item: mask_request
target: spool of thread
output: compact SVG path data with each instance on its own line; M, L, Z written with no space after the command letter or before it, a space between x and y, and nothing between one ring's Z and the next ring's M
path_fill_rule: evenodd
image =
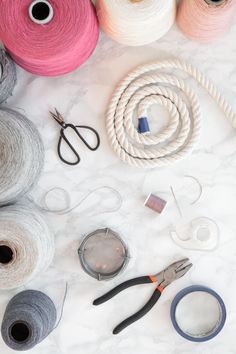
M90 0L38 0L34 1L28 0L1 0L0 25L0 37L16 63L28 71L37 75L52 76L58 76L75 70L87 60L93 52L97 44L99 33L99 28L94 6Z
M0 150L1 154L0 167L0 206L14 202L21 197L32 188L37 181L43 168L44 158L44 151L43 144L38 131L33 123L24 116L17 112L9 109L4 108L0 110Z
M14 62L12 60L6 52L5 50L0 48L0 104L4 102L12 93L16 83L16 70Z
M175 21L176 11L176 0L167 0L163 1L149 0L97 0L97 12L101 28L113 39L122 44L133 46L142 46L157 40L166 34Z
M213 290L205 286L193 285L182 290L177 294L172 303L171 308L171 317L172 323L176 331L184 338L193 342L204 342L212 339L220 333L224 326L226 319L226 310L225 305L221 297Z
M54 244L54 237L45 219L41 213L37 211L30 205L26 205L21 203L1 208L0 217L0 289L12 289L24 285L31 280L37 275L47 269L53 259L55 247Z
M184 34L188 37L194 40L201 42L209 42L213 41L222 36L229 30L232 25L235 13L235 9L236 5L235 0L181 0L178 7L177 18L177 22L179 27Z
M166 206L167 202L161 198L157 196L152 193L150 193L145 202L144 205L150 209L160 214L162 213Z
M53 330L56 324L57 314L55 306L52 300L45 294L39 291L29 290L20 293L11 299L7 306L3 319L1 329L2 337L7 346L16 351L25 351L33 348L47 337Z

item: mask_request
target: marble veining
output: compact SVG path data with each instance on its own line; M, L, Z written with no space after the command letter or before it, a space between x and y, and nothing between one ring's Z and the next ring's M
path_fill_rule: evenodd
M201 139L193 154L185 160L170 167L151 170L143 170L128 166L119 161L109 146L106 136L104 114L111 94L118 81L136 65L157 59L176 57L190 61L212 79L236 110L236 54L236 24L225 37L212 44L202 45L186 39L175 26L164 38L146 47L124 47L101 35L98 47L90 60L77 71L61 78L50 78L36 77L18 68L18 83L13 96L6 104L23 112L36 124L42 135L46 151L44 172L33 194L35 198L40 198L44 191L54 186L66 188L71 196L72 203L77 202L90 190L103 185L108 185L118 190L123 198L122 208L114 213L103 213L105 207L113 203L109 196L87 201L72 213L64 216L49 215L56 239L56 255L51 267L24 288L44 291L51 296L60 310L66 282L68 282L68 294L60 326L42 343L32 350L32 354L145 354L235 354L236 312L235 298L236 288L236 220L235 215L236 193L236 132L204 91L192 82L201 100L203 115ZM180 289L193 284L199 284L211 287L219 293L225 301L228 314L225 327L218 337L208 343L196 344L184 340L173 329L169 315L171 300ZM77 251L81 238L88 233L103 226L108 226L119 232L129 246L131 260L125 271L112 281L99 283L84 273L80 266ZM103 306L93 307L92 300L120 282L135 276L155 273L182 256L189 256L194 265L189 273L166 289L160 301L147 316L116 337L111 332L115 325L142 306L152 292L151 285L128 290ZM68 121L79 124L89 124L99 131L102 142L99 151L92 153L80 146L82 161L78 167L70 167L61 163L56 152L59 127L49 116L48 111L56 106ZM183 223L197 216L208 216L216 221L220 229L220 246L216 251L204 252L183 250L173 243L169 234L170 226ZM167 209L160 216L142 205L149 192L154 192L168 201ZM0 322L9 299L21 289L0 292ZM203 187L203 195L197 204L190 206L198 192L196 184L190 179L185 179L185 175L197 176ZM183 219L179 214L170 191L171 185L174 189L183 213ZM155 106L151 111L152 119L163 119ZM0 353L12 354L0 338Z

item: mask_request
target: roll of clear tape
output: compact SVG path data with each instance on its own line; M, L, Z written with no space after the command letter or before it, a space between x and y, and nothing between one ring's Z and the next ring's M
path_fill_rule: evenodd
M202 217L194 219L189 223L182 227L178 227L174 230L171 231L171 236L173 240L178 246L186 249L197 250L211 251L217 248L219 244L219 229L217 224L212 219L205 217Z

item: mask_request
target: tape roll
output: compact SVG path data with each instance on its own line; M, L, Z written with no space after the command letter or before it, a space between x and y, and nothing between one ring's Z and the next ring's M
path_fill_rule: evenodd
M219 334L223 328L226 320L226 307L221 297L213 290L205 286L195 285L196 286L191 286L184 289L177 294L172 303L170 312L172 324L179 335L186 339L193 342L204 342L210 340Z

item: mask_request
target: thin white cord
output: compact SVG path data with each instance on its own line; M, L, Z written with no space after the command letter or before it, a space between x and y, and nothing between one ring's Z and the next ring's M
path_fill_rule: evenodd
M113 149L122 161L136 167L148 168L152 168L165 166L182 159L191 153L198 140L200 134L201 112L201 106L195 93L187 83L182 79L177 77L173 74L159 73L157 72L163 69L178 69L188 74L198 82L209 94L219 106L233 126L236 127L236 116L231 107L210 80L192 65L178 59L168 60L159 61L140 66L129 74L117 87L112 97L107 111L106 122L107 132L110 143ZM157 104L162 106L168 110L170 114L170 122L162 131L155 135L151 134L146 135L138 133L137 129L133 121L135 112L145 112L152 104ZM177 94L173 89L177 89L181 94ZM189 103L187 106L186 99Z
M50 213L61 215L65 215L70 213L76 209L80 206L90 197L98 192L106 189L109 193L114 195L116 199L116 202L113 207L109 207L99 211L98 214L107 213L112 213L117 211L121 208L123 201L121 194L113 188L109 186L101 186L87 193L79 202L72 206L71 205L71 199L68 191L63 188L59 187L54 187L47 191L43 196L42 201L42 205L37 204L32 197L28 197L29 200L41 210ZM50 208L48 200L49 196L55 192L63 192L64 201L66 206L62 208ZM95 215L97 214L92 214Z

